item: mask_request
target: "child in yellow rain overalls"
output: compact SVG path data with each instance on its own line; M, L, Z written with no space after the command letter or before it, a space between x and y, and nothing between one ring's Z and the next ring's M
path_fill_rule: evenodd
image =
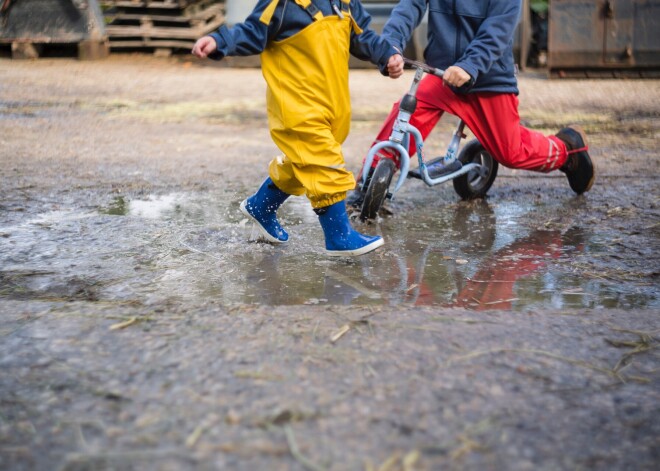
M192 52L197 56L220 60L225 56L261 54L262 71L267 83L267 106L270 132L274 141L283 154L269 162L269 176L255 194L241 203L241 211L255 222L265 240L275 244L288 242L288 235L277 220L276 211L290 195L305 195L310 201L323 228L327 253L331 255L360 255L371 251L384 244L381 237L360 234L351 227L345 208L346 192L354 188L356 179L346 168L341 146L349 132L351 113L348 79L349 53L379 65L382 72L395 79L403 73L403 60L396 50L368 28L371 18L358 0L259 0L253 11L244 22L231 28L222 27L216 32L197 40Z

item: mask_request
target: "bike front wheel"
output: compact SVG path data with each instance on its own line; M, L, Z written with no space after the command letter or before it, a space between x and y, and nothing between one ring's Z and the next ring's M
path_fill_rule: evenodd
M466 144L460 153L458 158L463 165L474 163L481 165L481 170L473 170L454 179L453 184L455 191L462 199L467 200L485 197L488 191L492 185L497 175L499 164L484 148L477 140L472 140Z
M360 220L365 221L376 218L380 209L388 195L389 186L396 170L396 164L390 159L386 158L382 158L375 168L368 186L365 193L364 200L360 216Z

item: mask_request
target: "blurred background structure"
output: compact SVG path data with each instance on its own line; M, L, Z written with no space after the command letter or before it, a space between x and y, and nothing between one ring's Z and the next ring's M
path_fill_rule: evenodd
M96 0L0 0L0 46L8 47L12 57L16 59L31 59L40 57L45 53L54 53L60 55L76 55L82 59L98 59L108 55L109 47L102 12Z
M215 30L224 24L231 25L244 21L258 0L0 0L0 54L18 59L68 55L76 54L82 59L102 58L110 52L143 52L164 56L189 53L196 39ZM522 0L523 11L515 38L514 51L519 67L546 68L552 77L660 77L660 0ZM380 32L398 0L361 0L373 18L372 28ZM404 54L422 60L426 41L427 24L425 19L416 31ZM258 58L229 60L232 66L258 66ZM351 67L370 67L365 63L353 58Z

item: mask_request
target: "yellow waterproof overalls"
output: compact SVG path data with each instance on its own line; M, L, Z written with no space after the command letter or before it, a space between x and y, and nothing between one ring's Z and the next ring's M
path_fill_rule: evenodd
M351 17L349 8L350 0L342 0L343 19L338 16L325 16L308 0L294 0L313 15L314 21L298 33L283 40L271 42L261 55L262 71L267 84L267 105L270 132L273 140L284 155L273 159L269 166L269 175L279 189L291 195L306 195L315 209L328 206L345 199L347 191L354 188L355 180L352 173L346 169L341 146L349 133L351 114L348 74L350 37L352 29L359 35L362 31ZM269 23L278 1L274 0L261 16L261 22Z

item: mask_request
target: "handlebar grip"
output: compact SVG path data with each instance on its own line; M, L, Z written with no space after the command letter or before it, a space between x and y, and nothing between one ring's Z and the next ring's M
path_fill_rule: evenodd
M430 74L435 75L442 78L444 73L444 70L432 67L420 61L409 59L404 57L403 59L405 64L415 68L421 69L424 72Z
M424 72L430 74L435 75L441 78L443 77L445 71L441 69L432 67L422 62L410 59L404 57L404 64L408 65L414 68L420 69ZM475 84L475 80L471 76L470 80L460 87L457 88L458 91L462 93L466 93L470 91Z
M464 94L469 92L472 88L474 86L475 82L474 78L471 77L469 81L464 84L460 87L458 89L459 92Z

